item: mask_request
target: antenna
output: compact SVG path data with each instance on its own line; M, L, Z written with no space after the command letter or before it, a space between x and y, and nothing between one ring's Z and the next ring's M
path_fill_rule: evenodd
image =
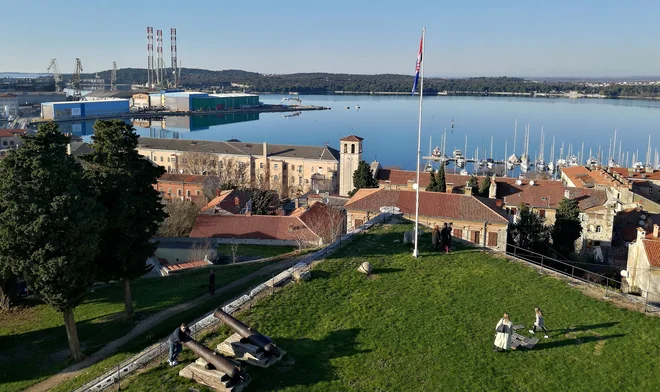
M54 57L50 62L49 66L47 69L48 72L52 72L54 77L56 92L60 92L62 91L61 82L61 74L58 66L57 61Z
M177 47L176 28L171 28L171 64L173 80L172 83L173 87L178 87L179 82L177 68L178 64L177 59Z
M117 73L117 66L116 62L113 61L113 66L110 79L111 89L111 91L116 91Z

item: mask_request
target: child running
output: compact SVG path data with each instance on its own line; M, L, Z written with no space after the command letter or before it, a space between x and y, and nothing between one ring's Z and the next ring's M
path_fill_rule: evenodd
M535 333L537 328L539 328L543 330L544 334L544 338L549 338L548 333L547 335L547 330L544 324L544 316L542 311L541 311L539 307L535 308L535 317L536 317L534 325L532 330L528 331L533 334Z

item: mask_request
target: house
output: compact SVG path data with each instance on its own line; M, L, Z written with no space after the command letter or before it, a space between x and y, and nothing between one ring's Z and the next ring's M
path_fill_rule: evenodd
M27 130L23 129L0 129L0 157L5 156L7 152L17 149L22 143L21 136L25 136L27 134Z
M212 215L200 214L197 218L190 234L190 238L208 238L213 239L215 243L234 243L268 245L320 246L323 242L322 238L309 227L297 216L251 215Z
M468 241L477 245L505 251L509 223L498 201L469 195L419 191L419 222L425 226L432 227L449 222L453 223L452 237ZM416 191L379 188L358 190L345 206L347 213L348 230L358 227L380 214L383 207L395 207L409 220L415 220Z
M251 209L252 192L245 190L225 190L223 191L217 190L217 196L201 209L200 213L205 214L216 214L229 215L244 214Z
M157 184L154 184L154 188L160 192L161 196L165 199L171 199L177 197L183 200L205 200L204 191L206 189L212 188L212 184L213 178L202 175L195 175L164 173L158 180Z
M593 188L606 190L610 187L617 188L623 185L620 181L601 168L599 168L592 170L584 166L575 166L573 167L565 167L561 168L561 178L562 182L565 186L579 188Z
M630 292L639 293L650 303L660 303L660 225L654 224L652 232L648 233L642 228L637 228L637 240L629 246L628 260L625 272L621 273L624 275L624 289Z
M138 148L139 153L166 169L168 173L191 173L189 162L183 162L195 154L209 157L206 170L210 173L223 171L223 165L237 164L245 171L247 179L250 183L266 183L281 194L300 194L310 190L337 193L340 167L339 162L341 153L337 150L328 146L317 147L313 146L282 145L263 143L249 143L237 141L227 141L223 142L195 140L171 139L163 139L140 137ZM352 179L352 172L344 174Z

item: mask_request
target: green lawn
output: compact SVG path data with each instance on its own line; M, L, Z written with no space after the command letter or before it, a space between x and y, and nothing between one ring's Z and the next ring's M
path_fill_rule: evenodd
M238 317L275 340L288 354L282 361L269 369L247 368L253 380L246 391L491 391L588 391L621 390L648 391L660 389L660 378L656 374L660 349L660 319L620 308L589 297L564 282L538 272L534 269L468 248L460 249L450 254L430 254L428 233L423 239L422 258L412 259L410 246L400 243L406 226L378 228L359 237L354 243L317 266L310 281L289 286L278 294L263 299ZM534 319L534 306L544 308L550 339L541 339L534 349L499 353L492 350L495 325L504 311L509 311L514 323L530 327ZM185 391L206 389L176 375L183 365L171 369L162 364L123 383L122 390L141 391ZM211 348L228 333L224 326L203 339ZM374 264L375 277L368 278L355 271L363 260ZM195 359L185 348L181 358L185 364Z
M252 245L242 244L238 246L237 256L241 257L253 257L268 258L292 252L298 248L291 246L279 246L257 245ZM231 250L229 244L220 244L217 249L220 255L231 258L232 256Z
M135 311L135 319L131 322L123 321L123 293L121 285L114 283L98 288L89 294L85 302L75 309L75 313L80 341L85 354L90 354L103 347L106 343L122 336L132 329L136 322L154 313L197 297L208 291L208 268L197 270L159 278L143 278L136 281L132 286ZM40 304L17 312L0 314L0 391L17 391L35 383L67 366L68 346L61 314L46 305ZM216 270L216 287L220 287L261 268L266 264L257 263L253 264L210 267Z

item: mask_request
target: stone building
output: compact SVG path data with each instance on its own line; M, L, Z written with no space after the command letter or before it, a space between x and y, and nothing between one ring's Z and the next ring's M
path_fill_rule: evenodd
M627 291L639 293L650 303L660 303L660 226L654 224L652 233L648 233L642 228L637 228L637 240L629 245L628 260L624 274L624 287Z
M362 144L363 138L353 135L351 135L340 139L340 168L341 172L340 177L339 192L339 196L347 196L354 189L353 182L353 174L357 169L359 164L362 159Z

